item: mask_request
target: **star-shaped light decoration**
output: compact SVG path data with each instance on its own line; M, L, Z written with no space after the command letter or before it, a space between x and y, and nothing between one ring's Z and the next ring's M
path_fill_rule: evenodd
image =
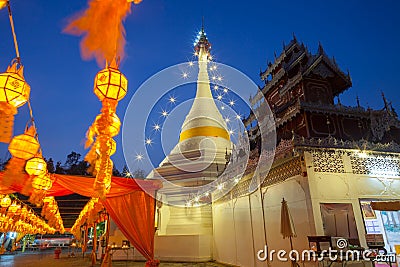
M145 140L146 145L151 145L153 143L152 139L148 138Z
M222 100L223 96L222 98L222 95L218 95L217 98L218 100Z
M234 133L234 130L230 129L232 130L229 130L229 134L232 135L234 135L235 131Z
M240 114L237 114L236 117L236 119L241 120L241 118L242 118Z
M144 156L141 154L137 154L135 158L136 158L136 161L140 161L143 160Z
M228 93L229 90L226 88L224 88L223 91L224 93Z
M188 63L190 67L194 66L194 65L193 61L189 61L189 63Z
M159 124L155 124L154 123L153 128L155 131L160 131L161 130L161 126Z
M167 111L166 110L162 110L161 114L162 114L163 117L167 117L169 115Z
M226 117L225 120L227 123L230 122L230 118L228 117Z
M218 84L217 86L216 84L214 87L214 90L218 90L219 88Z
M189 74L187 72L183 72L182 75L183 78L185 79L189 77Z
M174 96L170 96L168 101L173 104L175 104L177 100L176 99Z
M230 100L229 103L230 106L234 106L235 102L234 100Z

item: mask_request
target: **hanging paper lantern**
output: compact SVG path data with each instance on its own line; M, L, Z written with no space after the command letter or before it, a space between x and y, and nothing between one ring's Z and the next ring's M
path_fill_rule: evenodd
M120 120L116 114L114 113L109 114L107 113L101 113L96 117L95 122L95 130L97 135L103 134L112 137L116 136L119 133L121 124Z
M41 190L45 191L49 190L52 186L52 181L50 177L50 175L46 174L47 175L37 176L32 179L32 187L37 190Z
M11 155L13 156L7 163L1 184L4 186L8 187L13 184L24 184L24 179L25 177L24 172L26 161L36 155L40 147L38 142L35 137L36 133L35 129L33 126L26 130L24 134L16 136L12 139L10 143L8 148Z
M36 133L35 129L33 126L26 130L24 134L16 136L12 139L8 149L12 156L18 158L22 159L27 160L35 156L39 150L40 146L38 142L35 137Z
M4 195L4 197L3 195L0 201L0 206L3 208L7 208L11 205L12 201L10 197L8 195Z
M46 174L47 170L47 164L43 158L41 157L34 157L27 161L26 164L25 168L26 172L30 175L38 176L42 176Z
M30 86L26 82L23 76L23 66L18 64L17 60L10 65L5 73L0 73L0 142L9 143L12 137L13 126L14 122L14 116L17 112L17 108L23 105L28 101L30 92Z
M0 102L5 102L11 105L16 108L22 106L28 101L30 92L30 87L23 77L23 66L17 67L17 62L15 61L12 65L8 67L6 73L0 73Z
M126 95L128 82L125 76L119 71L115 59L110 66L107 66L96 75L94 83L94 92L98 98L102 101L102 105L101 114L97 116L94 122L90 127L86 135L87 139L85 146L87 148L92 146L89 152L85 158L91 164L92 174L96 175L94 186L94 196L104 199L111 186L111 181L113 164L109 157L115 153L116 148L115 141L111 139L118 134L120 130L121 123L118 117L115 113L118 102Z
M98 72L95 78L94 85L94 92L98 98L102 101L106 98L118 101L122 99L126 95L127 91L127 86L128 82L125 76L118 70L117 66L113 65L115 66L110 66Z
M14 216L14 215L20 207L16 202L13 202L8 208L7 212L7 216L11 217Z

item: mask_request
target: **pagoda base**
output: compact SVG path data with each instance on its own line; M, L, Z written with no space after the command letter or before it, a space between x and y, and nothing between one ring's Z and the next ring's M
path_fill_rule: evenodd
M156 258L167 261L203 262L212 260L212 253L213 249L212 240L212 210L211 205L205 205L197 207L180 207L164 205L159 210L161 219L155 239L155 250Z
M183 262L204 262L211 261L213 257L212 254L212 235L165 235L161 236L155 235L155 258L162 261Z

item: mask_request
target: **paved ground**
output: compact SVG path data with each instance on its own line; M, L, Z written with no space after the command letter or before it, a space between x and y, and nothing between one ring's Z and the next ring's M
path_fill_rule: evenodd
M53 251L48 251L44 252L39 252L31 253L33 252L23 253L19 252L14 255L0 255L0 267L43 267L52 266L59 267L81 267L92 266L88 257L84 258L80 257L72 258L67 258L67 252L63 251L59 260L54 259ZM209 263L161 263L159 267L225 267L227 266L211 262ZM115 267L145 267L145 262L122 261L113 261L112 266ZM100 266L100 263L95 266Z

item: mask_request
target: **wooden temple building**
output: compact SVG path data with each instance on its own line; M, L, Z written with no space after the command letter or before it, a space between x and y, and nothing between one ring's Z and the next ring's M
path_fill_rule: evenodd
M214 260L238 266L287 266L288 263L274 259L267 264L257 258L257 253L267 247L269 251L283 249L290 252L290 241L282 237L280 230L281 203L283 198L287 201L296 234L293 240L293 248L299 251L311 249L312 242L327 236L333 241L341 238L356 248L376 246L384 247L389 253L393 253L396 245L400 244L400 207L394 207L400 198L400 123L397 113L383 94L383 108L378 110L362 107L357 99L355 106L346 106L341 103L339 96L353 85L349 73L342 71L334 59L328 56L320 43L317 53L312 53L294 37L289 44L283 46L283 50L260 76L263 84L250 100L254 112L244 120L250 142L250 158L245 175L230 193L213 203ZM252 175L260 157L261 134L254 113L265 107L266 101L274 114L277 141L271 169L258 175L262 182L261 187L255 191L249 190ZM365 263L353 261L346 264L354 267ZM300 266L315 266L310 262L303 262Z

